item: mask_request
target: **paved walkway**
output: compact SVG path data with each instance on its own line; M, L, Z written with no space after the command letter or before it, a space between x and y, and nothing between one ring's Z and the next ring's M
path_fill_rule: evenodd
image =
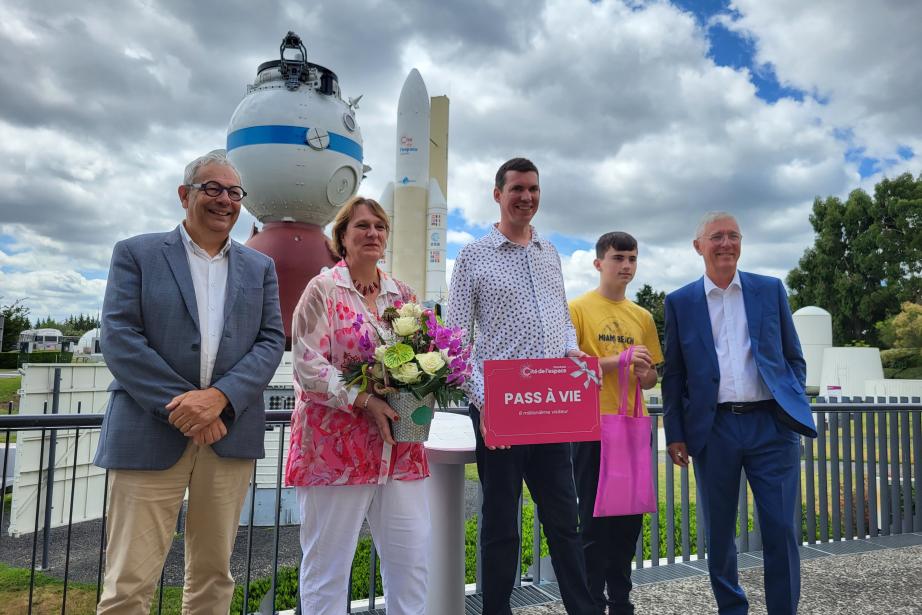
M862 541L805 547L802 563L802 596L798 613L802 615L922 615L922 534L917 533ZM694 574L682 579L637 585L632 593L637 614L676 615L701 615L717 613L707 575ZM741 570L740 580L749 597L752 615L766 614L760 562L746 561L751 567ZM515 609L515 615L566 615L561 602ZM679 566L693 568L687 563Z

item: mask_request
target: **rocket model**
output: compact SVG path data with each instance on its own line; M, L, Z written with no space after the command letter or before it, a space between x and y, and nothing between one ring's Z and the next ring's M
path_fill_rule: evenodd
M306 47L295 33L289 32L280 45L280 59L260 64L254 81L232 116L227 133L227 154L241 174L242 183L249 194L243 204L263 225L262 230L255 229L246 244L274 258L278 275L281 306L286 335L290 341L293 310L307 282L324 267L334 264L337 259L330 251L322 228L334 218L341 205L354 195L367 167L363 165L363 140L355 116L358 100L342 101L337 75L332 70L306 61Z
M379 201L391 219L391 232L381 268L412 287L421 301L443 302L447 299L446 266L446 242L447 206L445 195L447 164L448 104L445 97L434 98L431 105L426 87L419 72L414 68L406 78L400 94L398 105L395 180L387 185Z

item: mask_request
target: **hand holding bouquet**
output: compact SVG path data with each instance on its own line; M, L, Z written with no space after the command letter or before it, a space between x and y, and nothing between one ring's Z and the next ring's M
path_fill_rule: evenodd
M461 327L446 327L432 310L413 303L406 303L385 309L379 323L373 327L378 339L373 341L367 333L360 340L359 347L363 360L345 366L342 377L349 385L358 384L361 390L383 397L403 390L410 391L418 401L431 394L442 408L464 397L460 386L471 374L470 356L472 350L462 342L465 333ZM363 319L360 313L353 324L357 331L362 327Z

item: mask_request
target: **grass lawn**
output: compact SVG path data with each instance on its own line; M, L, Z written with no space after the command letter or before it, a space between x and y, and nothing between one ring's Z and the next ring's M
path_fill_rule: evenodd
M0 563L0 614L18 615L29 612L29 587L30 573L28 569L12 568ZM63 582L40 572L36 572L32 600L32 611L35 615L60 614L64 587ZM96 584L75 583L69 582L67 592L67 613L74 615L91 615L95 612L96 596ZM163 614L179 614L181 609L181 587L164 587ZM158 592L155 592L151 613L157 613Z
M10 378L0 378L0 413L7 413L8 404L11 400L13 403L13 413L18 412L18 397L17 392L21 386L21 376Z

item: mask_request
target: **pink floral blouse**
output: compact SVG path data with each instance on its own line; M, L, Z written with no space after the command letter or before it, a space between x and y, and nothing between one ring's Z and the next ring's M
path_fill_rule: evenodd
M377 427L367 413L353 405L359 388L347 386L341 379L341 368L350 362L360 359L359 341L366 332L372 340L378 340L374 327L388 326L367 310L360 293L354 288L347 265L341 260L337 265L319 274L308 283L294 312L292 332L292 352L296 401L291 423L290 448L286 465L286 483L291 486L350 485L384 483L390 478L398 480L418 480L428 476L429 472L423 443L398 443L395 447L384 443ZM396 301L416 302L415 293L405 284L379 271L381 287L376 302L379 315ZM361 326L353 326L358 313L364 317Z

